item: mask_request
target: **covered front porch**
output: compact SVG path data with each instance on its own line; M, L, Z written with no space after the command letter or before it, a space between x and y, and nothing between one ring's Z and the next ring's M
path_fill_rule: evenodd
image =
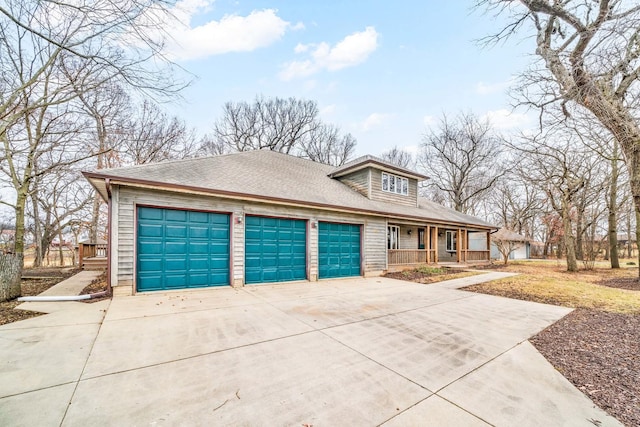
M387 229L387 266L392 269L423 264L457 263L462 264L490 262L490 230L470 229L472 228L427 224L415 224L389 223Z

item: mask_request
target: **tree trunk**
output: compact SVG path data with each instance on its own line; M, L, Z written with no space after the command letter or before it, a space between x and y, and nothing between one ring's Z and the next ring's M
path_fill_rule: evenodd
M34 256L33 267L42 267L43 263L44 256L44 252L41 227L39 207L38 203L37 190L34 190L31 195L31 200L33 205L34 225L34 233L35 247Z
M101 201L100 200L100 196L96 191L95 197L93 203L92 212L92 216L89 233L89 243L97 243L98 234L98 230L100 210Z
M614 138L613 150L611 164L611 180L608 205L608 226L609 244L610 262L612 270L620 268L618 253L617 228L617 184L619 172L618 171L618 141Z
M632 250L632 222L631 220L632 216L632 212L636 210L632 202L631 207L631 211L628 212L626 226L627 224L627 254L628 254L627 258L631 258L633 257Z
M584 209L580 207L577 214L576 226L575 249L576 259L582 261L585 259L584 256L583 221Z
M64 245L63 236L64 238L63 233L61 227L59 230L59 246L58 251L59 255L60 265L62 267L65 265L64 260L64 252L63 247L64 249L63 243Z
M568 202L563 199L562 213L562 217L564 236L564 240L566 253L567 269L570 272L574 272L578 271L575 247L575 243L573 234L572 230L572 226L569 214Z
M25 240L25 214L26 200L27 196L26 192L19 191L17 195L15 209L16 216L15 221L15 242L14 246L15 254L23 258L24 260Z
M636 239L636 246L640 241L640 212L636 209L635 215L636 217L636 231L635 235ZM638 267L639 273L639 277L640 275L640 246L637 246L638 248L638 263L639 269Z
M24 265L25 235L25 211L27 192L25 191L19 191L17 195L15 209L15 227L14 244L15 260L13 276L18 278L18 285L10 281L6 284L0 284L2 287L7 286L7 294L5 295L15 298L21 296L21 291L19 279L21 276Z
M21 294L21 286L20 284L23 259L22 257L16 254L8 254L6 255L0 254L0 302L4 302L19 297Z

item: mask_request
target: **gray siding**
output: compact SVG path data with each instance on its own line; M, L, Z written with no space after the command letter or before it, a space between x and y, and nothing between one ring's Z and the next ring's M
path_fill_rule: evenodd
M141 205L209 211L226 212L232 215L231 235L232 265L231 277L235 286L241 286L244 282L244 221L236 220L247 214L296 218L308 220L351 223L363 226L363 263L364 273L368 275L378 274L386 269L386 220L382 218L304 208L281 206L248 201L225 199L214 197L127 187L119 187L115 193L114 202L114 216L112 235L117 235L117 240L113 241L112 254L112 285L126 287L133 291L135 287L135 205ZM308 262L307 275L310 280L317 280L318 268L318 229L308 226L307 258Z
M378 169L370 168L371 172L371 194L370 199L375 200L389 202L413 207L417 206L417 179L408 178L408 196L391 193L386 191L382 191L382 171Z
M363 235L364 257L364 271L365 275L376 275L387 269L387 223L385 219L372 217L365 222Z
M418 236L417 227L413 226L401 226L399 233L399 249L418 249ZM408 234L408 230L412 231L411 235ZM425 228L425 232L427 227L420 227Z
M469 250L475 251L480 250L487 250L487 232L469 232Z
M369 190L369 168L367 168L339 178L340 181L366 197L370 199Z

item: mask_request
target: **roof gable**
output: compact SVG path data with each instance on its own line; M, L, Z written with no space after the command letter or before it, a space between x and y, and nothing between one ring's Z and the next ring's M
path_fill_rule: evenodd
M365 155L334 169L329 175L330 177L335 178L343 176L357 171L364 168L371 167L413 178L422 181L428 179L427 176L419 173L383 160L377 157L369 155Z

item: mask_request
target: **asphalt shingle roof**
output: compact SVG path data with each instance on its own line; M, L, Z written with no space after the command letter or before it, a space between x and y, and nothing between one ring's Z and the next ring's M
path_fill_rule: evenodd
M392 217L421 218L437 222L466 224L489 228L496 228L481 219L455 211L420 197L418 207L411 207L384 202L371 200L337 180L329 177L335 167L272 151L263 150L235 153L226 155L171 161L120 168L98 170L84 173L95 185L95 180L107 178L117 180L200 189L211 192L227 193L273 199L301 204L322 205L352 210L376 213L387 213Z
M521 242L525 242L531 240L524 236L511 230L507 229L503 227L493 234L493 237L500 240L512 241Z

